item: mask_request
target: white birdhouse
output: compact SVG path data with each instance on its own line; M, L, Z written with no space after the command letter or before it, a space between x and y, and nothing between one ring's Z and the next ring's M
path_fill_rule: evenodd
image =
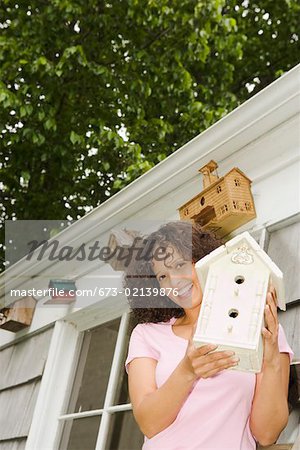
M248 371L257 373L261 371L263 352L263 341L261 332L264 321L264 309L266 302L266 294L270 283L275 287L278 300L278 306L285 311L283 276L281 271L251 236L248 232L243 232L196 263L195 267L203 292L203 300L194 337L195 346L199 347L208 343L218 344L218 350L233 350L240 359L239 364L233 369Z

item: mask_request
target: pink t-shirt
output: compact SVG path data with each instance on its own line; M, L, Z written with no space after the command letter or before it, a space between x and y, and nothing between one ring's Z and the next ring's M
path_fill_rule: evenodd
M210 378L197 380L173 423L155 436L149 439L145 436L142 450L255 450L256 442L251 433L249 425L249 417L255 388L256 374L232 370L226 370ZM187 348L188 340L178 336L174 333L172 326L176 319L172 318L169 322L138 324L134 329L130 338L128 354L125 365L128 374L127 366L135 357L149 357L157 360L156 373L156 381L158 389L166 381L184 356ZM279 351L289 353L292 360L293 353L288 344L283 330L280 325L279 330Z

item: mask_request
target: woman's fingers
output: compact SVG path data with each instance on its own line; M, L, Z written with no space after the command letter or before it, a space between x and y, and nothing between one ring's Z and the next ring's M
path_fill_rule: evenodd
M270 332L272 335L273 336L277 336L278 328L278 324L276 320L274 318L269 306L267 305L265 309L265 326L266 330ZM266 334L265 333L265 337L267 337L270 335Z
M277 318L277 305L275 300L270 291L269 293L268 291L267 295L266 304L270 306L272 314L273 314L274 318Z
M273 335L268 329L264 327L262 330L262 332L263 336L267 339L271 339Z
M228 368L236 366L238 364L239 358L235 357L234 352L228 351L219 351L217 352L210 353L206 355L198 356L193 362L193 367L196 374L201 377L204 378L211 376L211 372L216 373Z
M269 287L268 291L270 292L272 297L274 301L276 306L278 306L278 302L277 295L276 291L273 285L271 284Z
M278 329L278 328L277 307L274 299L271 293L272 292L268 292L267 297L267 303L265 309L265 320L266 328L272 333L277 333ZM265 337L269 337L266 335L265 333Z
M225 364L222 366L215 368L208 369L208 370L204 375L203 373L202 378L206 378L211 377L223 371L224 370L234 367L239 363L237 362L233 362L235 363L230 362L232 363Z
M209 344L199 347L194 347L194 349L192 351L193 354L198 357L198 356L202 356L206 355L211 352L217 349L218 346L214 344Z
M268 329L274 328L276 324L276 321L271 310L270 306L267 304L265 308L265 313L266 325Z
M238 364L238 361L234 360L235 361L226 359L216 361L212 363L207 364L201 367L201 369L196 369L196 371L202 378L206 378L211 376L224 370L227 369L234 367Z

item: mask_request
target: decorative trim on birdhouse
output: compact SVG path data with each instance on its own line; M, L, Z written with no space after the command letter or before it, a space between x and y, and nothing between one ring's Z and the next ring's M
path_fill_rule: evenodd
M285 297L282 272L248 232L244 232L218 248L197 262L195 266L197 274L203 293L203 298L194 339L195 345L199 347L208 343L214 343L218 345L218 349L233 350L241 360L235 369L256 372L261 370L263 352L261 331L264 319L264 310L268 286L273 285L276 290L278 301L278 306L285 311Z
M76 299L76 286L74 280L69 280L64 279L60 280L50 280L48 288L50 296L51 296L51 300L46 301L45 304L68 304L74 302Z
M217 173L217 163L212 160L207 164L198 170L203 175L203 190L179 208L180 219L191 220L199 223L206 229L212 229L221 237L223 237L256 217L254 202L251 190L251 181L239 168L235 167L228 172L227 174L220 178Z
M25 297L0 310L0 328L9 331L13 332L17 332L31 325L32 320L34 312L36 305L36 300L31 297Z

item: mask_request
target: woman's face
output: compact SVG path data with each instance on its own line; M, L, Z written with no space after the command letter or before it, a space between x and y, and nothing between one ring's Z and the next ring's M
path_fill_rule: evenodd
M195 269L194 264L190 261L186 261L176 249L170 245L166 250L166 254L171 253L172 256L160 261L156 259L152 259L152 267L157 280L161 288L170 289L168 297L181 307L185 309L189 309L200 305L202 301L202 292Z

